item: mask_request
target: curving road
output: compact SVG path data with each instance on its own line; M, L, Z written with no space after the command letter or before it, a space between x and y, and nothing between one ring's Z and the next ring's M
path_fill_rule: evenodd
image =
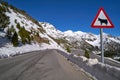
M14 58L1 59L0 62L0 80L93 80L93 78L92 78L86 74L73 64L66 60L66 58L59 54L59 51L55 50L45 50L41 51L38 51L30 52L26 54L21 55L13 57Z

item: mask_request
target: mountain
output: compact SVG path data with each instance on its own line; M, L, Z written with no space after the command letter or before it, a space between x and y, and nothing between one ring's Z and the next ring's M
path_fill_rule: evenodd
M10 56L15 54L19 54L25 52L36 50L40 50L42 47L42 49L47 48L57 48L61 49L61 47L51 38L46 34L46 32L38 21L34 19L25 12L26 11L20 10L5 2L1 2L0 5L0 18L1 16L0 21L0 55L2 55L4 57Z
M100 35L96 35L91 33L81 32L83 31L78 31L74 32L70 30L63 32L62 32L58 30L52 25L48 23L42 23L42 25L48 35L56 41L59 45L65 49L67 47L71 48L80 49L86 50L86 49L95 53L98 54L100 53ZM120 37L116 37L105 33L103 33L103 40L104 46L105 56L108 57L114 58L114 56L117 57L115 56L120 56Z
M18 9L11 5L5 2L1 2L0 5L0 44L0 54L2 57L6 57L11 56L17 54L19 54L30 51L43 49L52 48L57 49L66 50L69 52L71 51L69 50L73 48L77 49L88 50L91 52L96 52L97 55L100 51L100 35L97 35L90 33L79 31L74 32L70 30L63 32L55 28L52 24L45 22L39 22L27 14L25 11ZM120 37L116 37L105 33L103 35L104 46L105 52L105 56L112 57L118 55L116 56L120 56Z

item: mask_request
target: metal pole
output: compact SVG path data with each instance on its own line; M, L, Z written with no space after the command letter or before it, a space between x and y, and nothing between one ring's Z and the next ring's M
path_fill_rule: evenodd
M101 62L104 63L104 56L103 43L103 30L104 29L100 28L100 38L101 42L100 40L101 46Z

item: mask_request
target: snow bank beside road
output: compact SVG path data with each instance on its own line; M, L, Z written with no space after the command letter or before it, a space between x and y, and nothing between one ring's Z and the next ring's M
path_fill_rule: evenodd
M40 45L35 43L23 45L18 47L14 47L9 43L3 47L0 48L0 58L4 58L11 57L11 56L23 54L27 52L35 51L39 50L52 49L58 49L64 51L61 47L54 44L48 45L50 44L46 44L44 43Z
M96 64L98 64L98 60L96 59L90 59L92 58L88 59L86 57L82 56L78 56L74 55L74 57L78 58L78 60L86 63L87 65L92 66Z
M97 59L87 59L86 57L82 56L70 55L69 58L70 61L76 64L80 67L84 69L85 71L89 73L93 76L97 78L99 80L120 80L120 76L119 78L120 74L120 68L119 68L105 64L104 64L100 62L99 63Z
M96 59L88 59L87 61L87 65L92 66L97 64L98 62L98 60Z
M12 45L8 45L5 47L0 48L0 57L3 58L12 56L20 54L27 52L38 50L40 50L40 48L38 44L33 44L31 45L27 44L19 47L13 47Z

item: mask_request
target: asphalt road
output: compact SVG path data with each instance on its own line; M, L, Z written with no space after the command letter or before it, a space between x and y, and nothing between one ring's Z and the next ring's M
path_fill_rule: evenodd
M92 78L82 71L81 71L79 67L77 67L72 63L68 62L66 58L59 54L59 51L53 50L44 50L42 51L38 51L32 52L25 54L17 56L16 56L12 58L1 59L0 62L0 80L93 80L93 78Z

